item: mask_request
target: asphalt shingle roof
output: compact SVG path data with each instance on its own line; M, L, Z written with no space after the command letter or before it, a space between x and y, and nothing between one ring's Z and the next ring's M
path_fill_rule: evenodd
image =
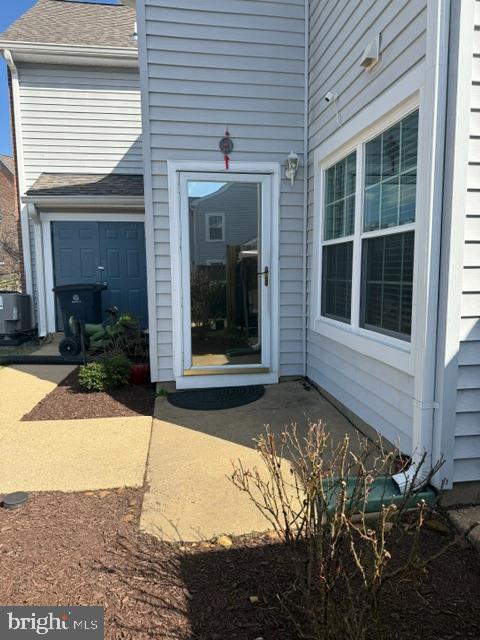
M43 173L26 193L30 196L144 196L143 175L117 174L69 174Z
M14 160L12 156L4 155L0 154L0 162L4 164L11 173L14 174L15 172L15 167Z
M95 4L65 0L37 0L36 4L0 35L0 39L17 42L113 47L134 49L138 46L133 36L136 17L134 9L121 5Z

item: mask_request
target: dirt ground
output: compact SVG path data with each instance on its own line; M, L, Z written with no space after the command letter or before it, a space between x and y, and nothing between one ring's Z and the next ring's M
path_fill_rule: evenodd
M109 392L87 392L78 384L78 369L76 369L66 378L50 393L44 398L27 414L21 419L26 421L49 420L62 420L118 417L144 415L152 416L155 400L155 385L149 385L129 386Z
M294 640L298 638L278 606L277 595L290 587L291 561L287 550L267 536L238 540L227 550L209 542L186 547L168 545L137 531L137 525L143 490L122 490L65 494L59 493L32 494L27 505L16 511L0 510L0 551L1 563L0 602L5 604L86 605L104 605L106 640L145 640L150 639L195 640ZM375 638L438 640L480 638L480 557L469 546L455 545L431 567L422 581L399 584L385 599L381 612L381 632ZM433 553L444 545L449 536L426 530L422 539L423 552ZM258 602L252 603L249 596L258 596Z

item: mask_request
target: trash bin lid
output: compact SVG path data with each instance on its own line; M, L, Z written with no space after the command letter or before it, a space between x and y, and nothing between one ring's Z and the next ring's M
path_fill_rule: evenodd
M86 283L70 284L60 285L53 288L54 292L82 291L97 291L104 290L108 288L106 284L98 282L99 283Z

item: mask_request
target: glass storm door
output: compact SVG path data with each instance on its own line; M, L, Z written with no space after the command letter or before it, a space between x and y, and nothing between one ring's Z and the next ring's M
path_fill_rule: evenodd
M269 175L182 173L180 177L181 207L181 225L183 336L183 361L184 375L205 375L235 373L262 373L270 371L270 239L271 179Z

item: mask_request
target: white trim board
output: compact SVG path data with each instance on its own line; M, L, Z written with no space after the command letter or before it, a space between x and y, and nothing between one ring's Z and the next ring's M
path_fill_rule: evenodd
M130 208L144 208L144 200L142 196L45 196L25 195L22 200L27 203L34 203L38 208L65 209L84 207L94 207L105 208L109 207L121 209Z
M145 222L145 217L143 213L82 213L81 215L77 212L52 212L39 214L39 228L41 232L43 248L43 254L37 257L36 264L41 263L42 268L37 270L37 277L44 279L44 283L46 316L39 320L39 324L46 327L47 332L56 332L55 297L53 290L54 284L53 247L51 232L51 223L54 221L65 221L120 222L124 221L141 222Z
M270 384L278 381L279 371L279 279L278 259L279 241L280 177L280 163L236 162L227 173L223 162L168 161L168 177L171 257L173 358L173 371L178 388L205 388L215 386L223 386L256 384ZM179 178L182 173L220 174L226 181L231 176L236 174L261 175L271 175L272 183L270 279L271 329L271 349L270 374L260 374L184 376L183 357L184 350L182 325L183 321L181 280L182 276L180 209L180 199Z
M17 61L50 64L88 65L118 67L138 67L138 53L136 48L116 47L101 47L82 45L47 43L49 44L0 40L0 50L11 51Z
M153 190L152 176L153 172L151 152L150 102L150 92L149 81L146 27L146 11L144 2L139 2L137 7L138 55L139 65L142 129L142 140L144 175L145 219L145 228L147 283L148 322L150 339L149 344L149 352L152 383L160 380L158 358L159 354L158 341L158 323L156 303L157 296L156 285L156 270Z
M441 407L434 414L433 446L433 460L439 459L442 455L445 461L440 475L447 480L446 488L452 488L454 473L454 450L457 413L457 393L459 350L461 335L461 317L462 289L461 282L464 269L465 232L467 204L468 166L470 124L468 118L472 85L473 47L475 12L474 3L470 2L453 3L449 45L450 49L448 97L448 117L446 137L446 147L452 151L445 157L445 187L443 203L443 212L440 287L439 296L439 319L437 357L436 399Z

